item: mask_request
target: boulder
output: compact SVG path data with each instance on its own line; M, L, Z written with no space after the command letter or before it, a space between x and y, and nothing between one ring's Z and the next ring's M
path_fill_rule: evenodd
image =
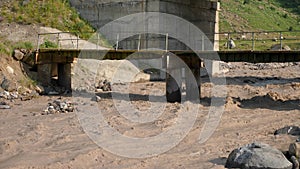
M8 73L13 74L14 74L14 70L11 66L7 66L6 69Z
M281 49L280 44L276 44L270 47L272 48L269 50L274 51L282 50L286 51L290 51L291 49L289 46L285 45L283 45Z
M231 49L232 49L236 48L236 44L235 43L232 39L228 41L229 47Z
M300 143L298 142L290 144L289 149L289 155L291 156L300 157L299 154L300 156Z
M18 60L16 61L21 61L24 57L24 53L19 50L20 49L16 49L13 51L13 55L14 59Z
M284 127L275 131L274 135L286 134L296 136L300 136L300 127L296 126L287 126L285 127Z
M294 156L292 156L291 159L290 159L293 164L293 169L299 169L299 163L298 159Z
M263 143L253 143L237 149L236 149L230 153L225 166L227 168L231 168L252 169L291 169L293 168L293 164L289 161L286 158L282 152L276 149L275 149L268 145Z
M10 92L15 91L17 90L17 86L16 82L10 81L12 80L4 79L1 84L1 88L5 90Z

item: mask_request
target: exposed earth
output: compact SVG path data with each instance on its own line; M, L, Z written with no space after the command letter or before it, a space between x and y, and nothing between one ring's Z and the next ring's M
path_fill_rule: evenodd
M28 101L15 100L11 102L7 101L12 109L0 110L0 168L86 168L172 168L223 169L230 152L234 149L256 141L263 142L283 151L287 151L289 144L296 141L297 137L285 135L274 136L275 130L287 126L299 126L300 116L300 70L299 63L289 64L260 64L232 63L225 66L230 70L225 74L227 81L227 95L225 109L220 122L212 136L204 143L200 144L198 138L208 114L210 106L211 90L213 86L208 77L202 77L201 104L192 103L190 106L199 108L197 120L187 136L176 146L165 153L147 158L128 158L119 156L104 150L93 142L84 131L78 120L78 112L61 113L44 115L43 111L47 108L47 104L59 98L61 96L41 96ZM116 105L121 102L127 105L131 103L137 109L142 111L147 110L157 101L148 101L148 94L156 96L164 96L165 82L138 82L131 83L129 89L130 99L112 99L110 92L101 92L96 94L102 98L97 102L90 98L86 103L81 103L70 95L63 96L61 100L68 100L75 103L75 108L79 110L86 105L98 108L104 116L109 125L124 135L132 137L147 137L154 136L168 129L178 122L178 117L186 111L177 103L167 103L163 112L149 111L153 113L163 113L155 121L144 123L133 123L120 115L122 109L117 109ZM119 83L114 86L121 89L126 83ZM127 91L118 92L120 96ZM158 89L154 94L153 89Z

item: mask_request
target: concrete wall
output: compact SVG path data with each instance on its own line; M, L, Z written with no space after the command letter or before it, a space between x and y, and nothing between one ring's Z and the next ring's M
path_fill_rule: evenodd
M89 21L94 28L100 28L106 24L119 18L131 14L142 12L159 12L171 14L185 19L197 26L202 32L206 33L209 39L213 41L218 38L213 35L214 32L218 31L218 11L219 7L217 2L212 2L204 0L70 0L71 5L77 9L82 17ZM141 48L159 48L164 49L166 48L165 41L165 36L151 35L142 35L141 39L146 39L146 43L144 40L141 45ZM120 43L120 47L126 49L137 49L140 37L136 36ZM173 50L180 50L187 49L185 45L173 39L170 39L169 45L168 49ZM215 49L217 49L217 45L215 45ZM161 22L167 22L166 20Z

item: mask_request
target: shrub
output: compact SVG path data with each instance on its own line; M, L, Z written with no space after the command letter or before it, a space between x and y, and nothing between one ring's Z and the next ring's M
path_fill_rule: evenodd
M55 43L51 41L47 40L46 39L44 43L40 45L40 48L58 48L58 45Z

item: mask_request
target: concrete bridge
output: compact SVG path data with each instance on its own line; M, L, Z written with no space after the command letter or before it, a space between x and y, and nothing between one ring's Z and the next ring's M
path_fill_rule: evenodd
M75 58L88 59L95 59L100 60L107 59L118 60L125 59L131 56L130 59L152 59L154 58L165 59L169 57L168 61L164 61L165 65L164 66L168 71L166 82L167 90L168 92L168 88L174 89L174 85L176 80L172 77L180 76L182 75L175 70L181 67L172 66L172 61L174 60L173 66L177 61L173 59L177 56L179 58L186 64L193 74L197 82L197 86L187 79L186 82L187 90L186 92L187 98L194 99L200 95L200 70L202 59L214 60L228 62L243 62L260 63L283 62L300 62L300 51L216 51L177 51L148 51L126 50L96 50L88 49L84 50L74 49L39 49L35 54L35 63L38 68L38 73L39 81L43 82L46 85L50 83L52 76L52 72L54 71L58 73L58 84L67 88L67 89L71 89L71 64L74 62ZM171 93L166 92L167 100L171 102L180 101L181 95L181 91L180 86L175 86L179 90L169 90ZM195 91L199 91L199 93L195 93Z
M207 69L212 72L218 71L218 64L214 61L263 63L270 62L287 62L300 61L300 51L219 51L219 12L220 6L218 2L205 0L97 0L70 0L71 5L77 9L81 16L91 23L91 25L97 29L101 29L100 33L112 44L117 44L117 48L122 50L64 49L39 49L36 53L36 61L39 79L46 84L50 82L53 70L58 73L58 80L59 84L67 88L71 88L71 65L76 57L95 59L124 59L133 54L135 58L161 58L168 73L166 77L166 82L167 90L166 94L168 102L179 101L181 94L180 88L173 77L181 76L176 58L178 58L186 64L193 75L193 77L186 75L186 94L188 98L192 98L199 97L199 93L194 94L196 90L200 92L200 68L203 60ZM134 14L143 14L152 12L169 15L164 17L152 15L139 15L119 20L117 19ZM191 51L191 47L182 42L181 39L187 39L188 43L191 43L196 50ZM166 51L141 51L138 49L164 49ZM197 31L192 30L195 28L205 33L196 36ZM106 25L116 20L113 25L106 26ZM196 85L192 83L192 79L197 80ZM159 30L159 32L152 32L149 30ZM138 34L132 34L133 29ZM169 17L170 15L177 17ZM204 35L207 39L203 39Z

